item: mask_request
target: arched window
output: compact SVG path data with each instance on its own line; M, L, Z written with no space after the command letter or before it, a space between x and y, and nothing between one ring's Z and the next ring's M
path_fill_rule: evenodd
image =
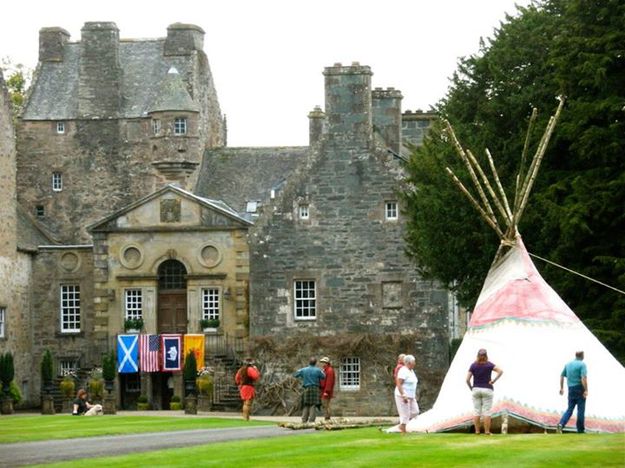
M159 290L186 289L186 269L182 263L176 260L166 260L158 267L158 274Z

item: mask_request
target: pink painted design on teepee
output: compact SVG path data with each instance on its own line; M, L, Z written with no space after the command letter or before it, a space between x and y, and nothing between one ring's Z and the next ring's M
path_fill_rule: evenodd
M520 237L517 237L517 244L509 250L498 263L491 268L471 318L470 327L477 327L505 319L518 319L528 321L541 322L550 321L565 325L579 322L579 318L574 313L541 276L530 258Z

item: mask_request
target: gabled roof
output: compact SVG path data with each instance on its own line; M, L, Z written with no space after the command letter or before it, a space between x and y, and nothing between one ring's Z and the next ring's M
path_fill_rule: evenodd
M52 236L38 223L30 217L26 210L19 204L17 204L17 247L24 250L34 250L40 245L46 245L55 244L56 242Z
M110 229L110 222L139 207L155 199L168 192L173 192L183 197L193 201L205 207L218 212L220 214L230 219L243 227L247 227L253 224L253 223L240 216L236 211L220 200L215 200L198 196L172 184L169 184L155 192L115 212L103 219L87 227L89 232L105 231Z
M242 147L224 148L207 149L204 154L199 176L195 191L198 195L211 198L221 198L228 204L240 212L245 212L247 201L257 201L266 202L270 197L272 188L277 192L284 183L300 164L305 163L308 152L308 147L256 147L252 148Z
M144 40L127 40L121 39L119 45L119 60L123 75L121 94L123 96L120 117L131 118L144 117L157 100L157 96L162 84L167 78L167 72L174 66L180 77L187 76L192 72L194 56L163 56L164 39ZM64 49L64 60L60 62L39 62L28 101L22 115L23 120L62 120L78 118L78 86L80 73L80 57L81 47L80 43L67 43Z

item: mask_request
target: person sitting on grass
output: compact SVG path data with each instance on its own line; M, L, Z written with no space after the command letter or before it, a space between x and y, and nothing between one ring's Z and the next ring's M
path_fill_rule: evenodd
M87 416L102 415L103 413L102 406L99 404L92 404L87 401L87 392L82 388L78 390L76 398L73 403L73 408L72 415L76 416L83 415Z

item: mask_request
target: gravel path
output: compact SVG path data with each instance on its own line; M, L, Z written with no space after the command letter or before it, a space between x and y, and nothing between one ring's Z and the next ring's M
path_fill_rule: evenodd
M295 431L275 426L262 426L247 428L205 429L112 436L105 436L74 439L4 444L0 444L0 467L10 467L41 463L47 463L85 458L109 456L165 449L239 440L286 436L311 432L315 429Z

